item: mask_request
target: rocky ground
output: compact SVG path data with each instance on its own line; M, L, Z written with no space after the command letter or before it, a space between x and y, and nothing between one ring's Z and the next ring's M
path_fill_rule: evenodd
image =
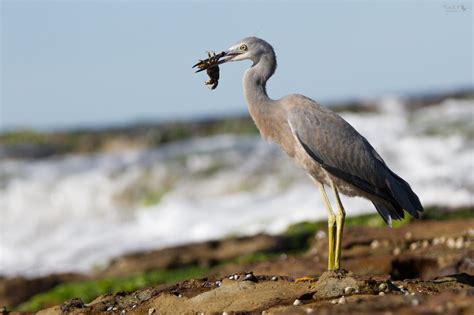
M324 226L306 223L294 226L285 234L278 236L258 235L253 237L237 238L188 245L148 252L132 254L117 258L106 269L87 275L56 275L37 279L3 279L0 283L0 301L11 308L32 296L36 282L36 290L43 291L60 283L127 276L155 270L171 270L188 266L199 266L203 271L202 277L166 284L152 283L140 289L109 293L85 302L78 297L50 307L47 302L37 314L75 314L84 313L187 314L206 313L234 314L251 313L262 314L363 314L379 313L404 314L474 314L474 218L440 221L430 220L418 221L394 228L362 226L349 224L345 231L343 246L343 268L351 271L325 272L327 239Z

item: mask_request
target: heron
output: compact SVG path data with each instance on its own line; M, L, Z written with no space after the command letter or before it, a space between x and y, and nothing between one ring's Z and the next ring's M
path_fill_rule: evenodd
M276 55L272 46L264 40L256 37L246 37L223 52L218 64L245 60L249 60L253 63L245 72L243 79L243 93L250 114L262 137L278 144L309 176L319 189L328 217L328 270L341 270L341 243L346 213L338 193L353 197L358 196L370 200L384 221L391 227L392 219L399 220L405 218L405 211L417 219L423 208L418 197L407 182L390 169L370 143L352 126L336 113L304 95L291 94L275 100L267 96L266 83L274 73L277 67ZM331 189L336 207L334 211L325 188Z

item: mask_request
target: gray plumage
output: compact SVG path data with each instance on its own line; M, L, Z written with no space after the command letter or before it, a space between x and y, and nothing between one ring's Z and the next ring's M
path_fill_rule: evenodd
M272 46L263 40L255 37L248 37L233 46L226 52L222 63L247 59L253 62L252 66L246 70L243 80L244 95L250 114L263 137L277 143L298 165L302 167L319 186L329 215L329 234L332 235L335 220L339 220L337 228L335 259L330 245L328 263L329 269L339 268L340 250L340 241L345 214L337 192L350 196L360 196L371 200L375 207L386 223L391 224L391 219L404 219L404 210L416 217L424 210L417 196L406 182L392 171L366 139L357 132L353 127L337 114L302 95L292 94L277 100L269 98L266 91L266 83L276 70L276 57ZM332 186L338 205L338 213L334 215L323 186Z

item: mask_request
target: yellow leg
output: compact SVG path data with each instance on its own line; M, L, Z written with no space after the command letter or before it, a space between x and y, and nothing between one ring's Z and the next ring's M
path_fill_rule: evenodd
M335 254L335 258L334 267L336 270L341 268L340 262L341 256L341 247L343 228L344 227L345 213L337 188L331 179L331 184L332 190L336 200L337 206L337 212L335 216L336 226L336 235Z
M336 225L336 217L333 211L331 206L323 184L322 183L318 183L323 202L328 213L328 270L335 270L335 249L334 238L336 234L334 228Z

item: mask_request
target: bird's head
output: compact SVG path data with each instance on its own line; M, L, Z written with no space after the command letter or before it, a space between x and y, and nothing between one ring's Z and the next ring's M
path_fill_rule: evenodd
M222 58L220 63L223 63L231 61L236 61L248 59L253 61L254 64L258 63L263 56L268 55L272 55L274 58L274 51L271 45L265 41L259 38L255 37L248 37L241 40L227 50Z

